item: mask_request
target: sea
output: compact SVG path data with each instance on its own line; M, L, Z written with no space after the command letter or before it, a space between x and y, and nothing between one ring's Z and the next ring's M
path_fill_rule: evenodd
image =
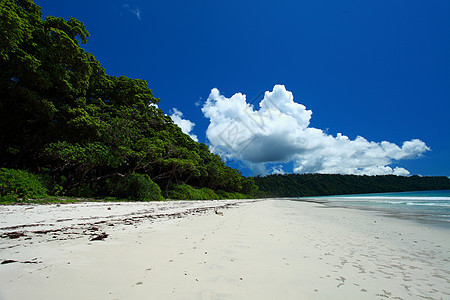
M404 219L409 219L425 223L446 227L450 229L450 190L439 190L437 191L428 191L406 192L391 193L363 194L328 196L314 197L303 197L292 199L296 200L320 203L329 206L351 208L376 211L381 212L387 215Z

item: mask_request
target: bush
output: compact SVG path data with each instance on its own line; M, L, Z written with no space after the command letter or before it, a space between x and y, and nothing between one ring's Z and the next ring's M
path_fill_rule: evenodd
M68 195L79 197L97 197L115 199L119 198L124 199L143 201L160 201L165 199L161 196L161 191L158 185L150 179L148 175L136 173L123 177L118 176L105 179L98 181L94 181L80 184L68 191Z
M64 184L67 180L65 176L59 176L59 180L57 180L52 176L50 174L50 170L48 169L42 168L40 173L35 175L38 179L43 185L46 189L48 194L50 195L57 196L61 196L65 194L65 191L63 187Z
M212 190L208 188L197 189L193 187L186 184L179 185L174 185L171 190L168 191L167 198L178 200L204 200L219 199L220 197Z
M71 196L76 197L89 198L97 196L97 184L95 183L82 183L70 189L67 194Z
M208 188L204 188L198 189L193 187L186 184L176 185L172 186L172 189L168 191L166 197L170 199L179 200L200 200L223 199L247 199L252 198L251 196L236 192L227 192L222 190L214 191Z
M164 200L161 194L161 191L158 185L149 178L148 175L134 173L130 175L125 177L121 177L115 180L109 182L110 190L110 196L133 199L134 200L147 200L157 201Z
M47 190L44 186L35 175L22 170L0 168L0 197L2 201L13 202L20 198L24 200L32 198L40 198L47 197Z
M221 190L220 190L216 192L217 194L218 196L219 194L220 199L248 199L252 198L251 196L236 192L228 192Z
M228 199L228 193L222 190L220 190L216 191L216 192L219 197L219 199Z
M204 187L205 188L200 189L200 191L203 196L203 200L216 199L220 199L220 198L212 189Z

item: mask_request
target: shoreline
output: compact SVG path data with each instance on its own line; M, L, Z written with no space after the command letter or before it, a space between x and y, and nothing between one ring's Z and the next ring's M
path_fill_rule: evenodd
M284 199L290 201L295 201L309 203L313 203L324 206L330 208L338 208L370 212L377 214L384 217L394 218L400 220L404 220L414 222L416 222L425 226L434 226L438 228L446 229L450 229L450 223L429 218L424 218L423 219L424 215L411 213L407 214L385 209L369 207L347 205L339 204L335 202L324 200L313 200L291 199Z
M289 198L294 201L302 201L321 204L330 207L338 207L342 208L376 212L385 216L405 220L415 221L421 224L435 226L446 229L450 229L450 211L445 209L448 205L444 201L440 210L436 210L435 207L439 207L442 205L437 202L424 204L419 202L430 200L433 202L437 200L445 201L450 195L449 190L441 190L437 191L425 191L411 192L389 193L358 194L323 196L311 197ZM369 205L370 202L378 204L378 197L383 197L382 203L388 203L391 205ZM365 201L358 203L360 201L353 202L353 199L364 198ZM402 204L413 205L410 207L401 205L395 206L397 204ZM430 195L430 193L440 193L435 196ZM422 209L429 207L433 209ZM447 192L443 196L442 192ZM423 208L418 210L418 207Z
M10 259L18 262L0 265L0 299L141 299L151 297L162 299L359 299L407 299L425 297L432 299L442 299L450 297L450 239L447 231L406 220L385 217L375 212L324 206L308 202L269 199L260 201L230 200L191 202L173 202L166 206L151 205L130 207L121 214L112 214L120 208L104 202L95 208L104 214L105 220L72 212L58 213L58 209L73 208L62 205L48 215L36 210L40 218L37 223L29 214L37 208L21 207L20 218L45 229L48 224L43 220L62 220L72 213L78 225L53 239L53 232L31 236L21 236L16 239L1 238L0 260ZM104 231L109 235L103 240L89 241L93 233L84 227L90 221L101 222L93 232ZM148 218L150 208L154 215L165 215L170 217ZM214 207L220 207L221 214L215 214ZM132 214L135 222L127 222ZM0 225L2 235L6 226ZM93 208L88 205L80 210ZM73 238L61 239L72 234ZM118 218L124 222L114 223Z

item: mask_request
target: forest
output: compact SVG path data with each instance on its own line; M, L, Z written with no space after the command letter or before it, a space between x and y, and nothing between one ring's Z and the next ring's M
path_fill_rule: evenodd
M178 127L157 105L161 101L153 95L145 80L110 76L92 54L85 51L81 45L87 42L89 34L83 23L74 18L65 19L51 16L43 18L40 7L31 0L1 0L0 12L0 159L1 197L32 197L33 193L20 186L20 182L36 182L39 194L90 197L126 197L158 200L163 198L184 199L244 197L253 193L256 188L252 179L244 177L239 171L226 166L220 157L210 152L207 145L195 142Z
M259 186L261 196L270 197L292 197L315 196L374 193L414 191L437 190L450 190L450 178L442 176L430 177L410 176L410 177L390 175L367 176L351 175L323 174L279 174L263 177L254 177L255 183Z
M40 7L31 0L1 0L0 5L0 203L11 203L18 200L62 196L140 200L241 198L258 196L271 197L286 197L444 189L450 189L450 180L446 177L428 177L366 176L311 174L270 175L265 177L246 178L237 170L226 166L219 156L210 152L207 145L196 142L183 132L157 105L161 101L154 96L146 81L122 76L110 76L92 54L85 51L82 46L89 39L89 33L82 22L74 18L65 19L51 16L43 18Z

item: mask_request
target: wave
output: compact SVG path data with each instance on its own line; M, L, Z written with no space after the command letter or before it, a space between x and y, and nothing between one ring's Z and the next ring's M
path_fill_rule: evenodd
M390 215L402 218L409 218L421 221L430 222L434 224L445 224L446 227L450 225L450 197L448 192L441 194L428 195L420 194L389 194L345 195L333 196L309 197L309 198L326 204L326 205L369 210L381 211Z
M445 207L450 207L450 202L449 200L439 201L416 201L391 201L385 200L381 201L375 200L367 200L367 199L363 201L347 201L350 202L361 203L361 204L365 203L366 204L373 204L398 205L419 206L426 206Z
M349 201L353 200L374 201L379 200L394 201L399 201L399 202L419 200L428 201L450 201L450 197L436 197L404 196L397 196L393 197L385 196L351 196L335 196L333 197L329 197L330 200L344 200Z
M437 201L437 200L426 201L420 200L422 201L385 201L367 200L366 203L378 203L385 204L400 205L421 206L435 206L446 207L450 207L450 200Z
M374 205L399 206L420 206L435 207L450 208L450 197L404 197L406 196L398 197L359 197L360 196L355 197L349 196L351 197L330 197L326 200L333 202L340 203L344 203L356 205L366 205L370 206Z
M433 206L446 207L450 207L450 203L442 203L430 202L426 203L416 202L407 202L404 204L408 205L419 206Z

